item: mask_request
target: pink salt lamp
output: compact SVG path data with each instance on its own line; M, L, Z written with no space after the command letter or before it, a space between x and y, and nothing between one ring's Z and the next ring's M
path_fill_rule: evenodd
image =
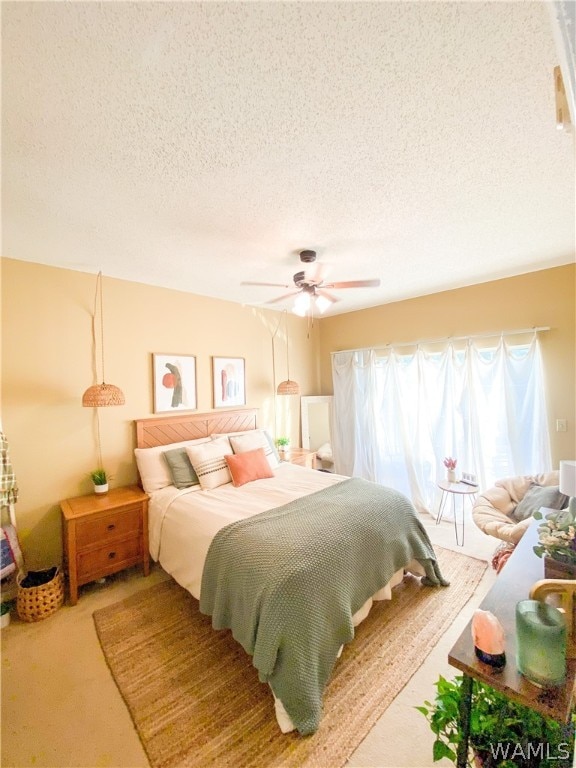
M491 612L480 609L476 609L472 619L472 635L476 656L483 662L497 668L501 668L506 664L504 631L498 619Z

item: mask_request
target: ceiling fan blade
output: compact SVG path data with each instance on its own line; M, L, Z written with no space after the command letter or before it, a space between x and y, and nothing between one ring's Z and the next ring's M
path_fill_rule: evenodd
M241 285L248 286L258 286L281 287L288 288L291 286L287 284L282 284L263 282L241 282Z
M269 301L265 302L266 304L270 304L280 302L284 300L292 297L300 292L300 291L296 290L286 294L285 294Z
M334 282L328 283L322 286L324 288L332 288L336 289L343 288L370 287L378 287L381 283L380 279L372 279L368 280L358 280L338 282Z
M322 296L332 303L334 303L340 300L340 299L332 294L331 294L322 288L316 288L315 292L316 294L317 295Z

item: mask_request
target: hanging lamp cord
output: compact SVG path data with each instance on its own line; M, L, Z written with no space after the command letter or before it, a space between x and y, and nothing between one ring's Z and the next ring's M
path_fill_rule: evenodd
M102 377L102 383L105 384L105 374L104 351L104 334L103 311L103 302L102 279L102 274L101 270L98 274L97 285L97 290L99 290L100 304L100 327L101 355Z
M271 337L272 345L272 365L273 379L274 393L276 393L276 376L275 353L275 338L279 330L282 319L281 317Z
M271 337L272 349L272 363L273 385L273 396L274 418L274 436L276 436L277 424L277 405L276 374L275 351L275 338L280 328L282 320L282 316L281 316Z
M92 324L94 351L94 358L96 378L98 381L97 366L97 348L96 325L96 317L98 305L98 297L99 295L100 315L100 329L102 380L102 384L105 384L104 363L104 338L102 288L102 273L100 270L97 276ZM96 407L96 423L97 441L98 461L99 467L103 466L101 443L101 437L99 411L100 409Z
M288 311L284 309L285 315L285 324L286 342L287 364L287 380L290 381L289 362L289 347L288 324Z

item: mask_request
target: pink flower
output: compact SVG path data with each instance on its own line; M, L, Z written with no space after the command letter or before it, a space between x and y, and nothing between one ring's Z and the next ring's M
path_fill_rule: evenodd
M450 470L454 470L456 467L457 463L457 459L450 457L446 457L443 462L446 468Z

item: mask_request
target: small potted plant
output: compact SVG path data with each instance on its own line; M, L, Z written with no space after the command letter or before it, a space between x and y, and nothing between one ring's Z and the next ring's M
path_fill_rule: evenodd
M287 458L289 456L290 448L290 438L283 436L276 439L276 444L281 457Z
M457 482L456 469L457 459L450 457L446 457L443 463L447 470L447 478L448 482Z
M94 493L99 494L104 494L108 492L109 488L108 480L112 478L109 478L106 471L102 467L97 469L93 470L90 474L93 484L94 489Z
M10 621L11 602L7 601L0 602L0 628L4 628L9 625Z
M573 745L566 737L566 730L558 723L521 704L514 702L484 683L473 679L472 698L472 712L469 741L472 754L469 764L479 768L546 768L570 764ZM440 676L435 684L436 694L434 702L425 701L423 705L415 708L426 717L435 736L433 747L433 762L446 758L456 764L458 747L463 737L459 724L459 709L461 705L463 676L458 674L452 681Z

